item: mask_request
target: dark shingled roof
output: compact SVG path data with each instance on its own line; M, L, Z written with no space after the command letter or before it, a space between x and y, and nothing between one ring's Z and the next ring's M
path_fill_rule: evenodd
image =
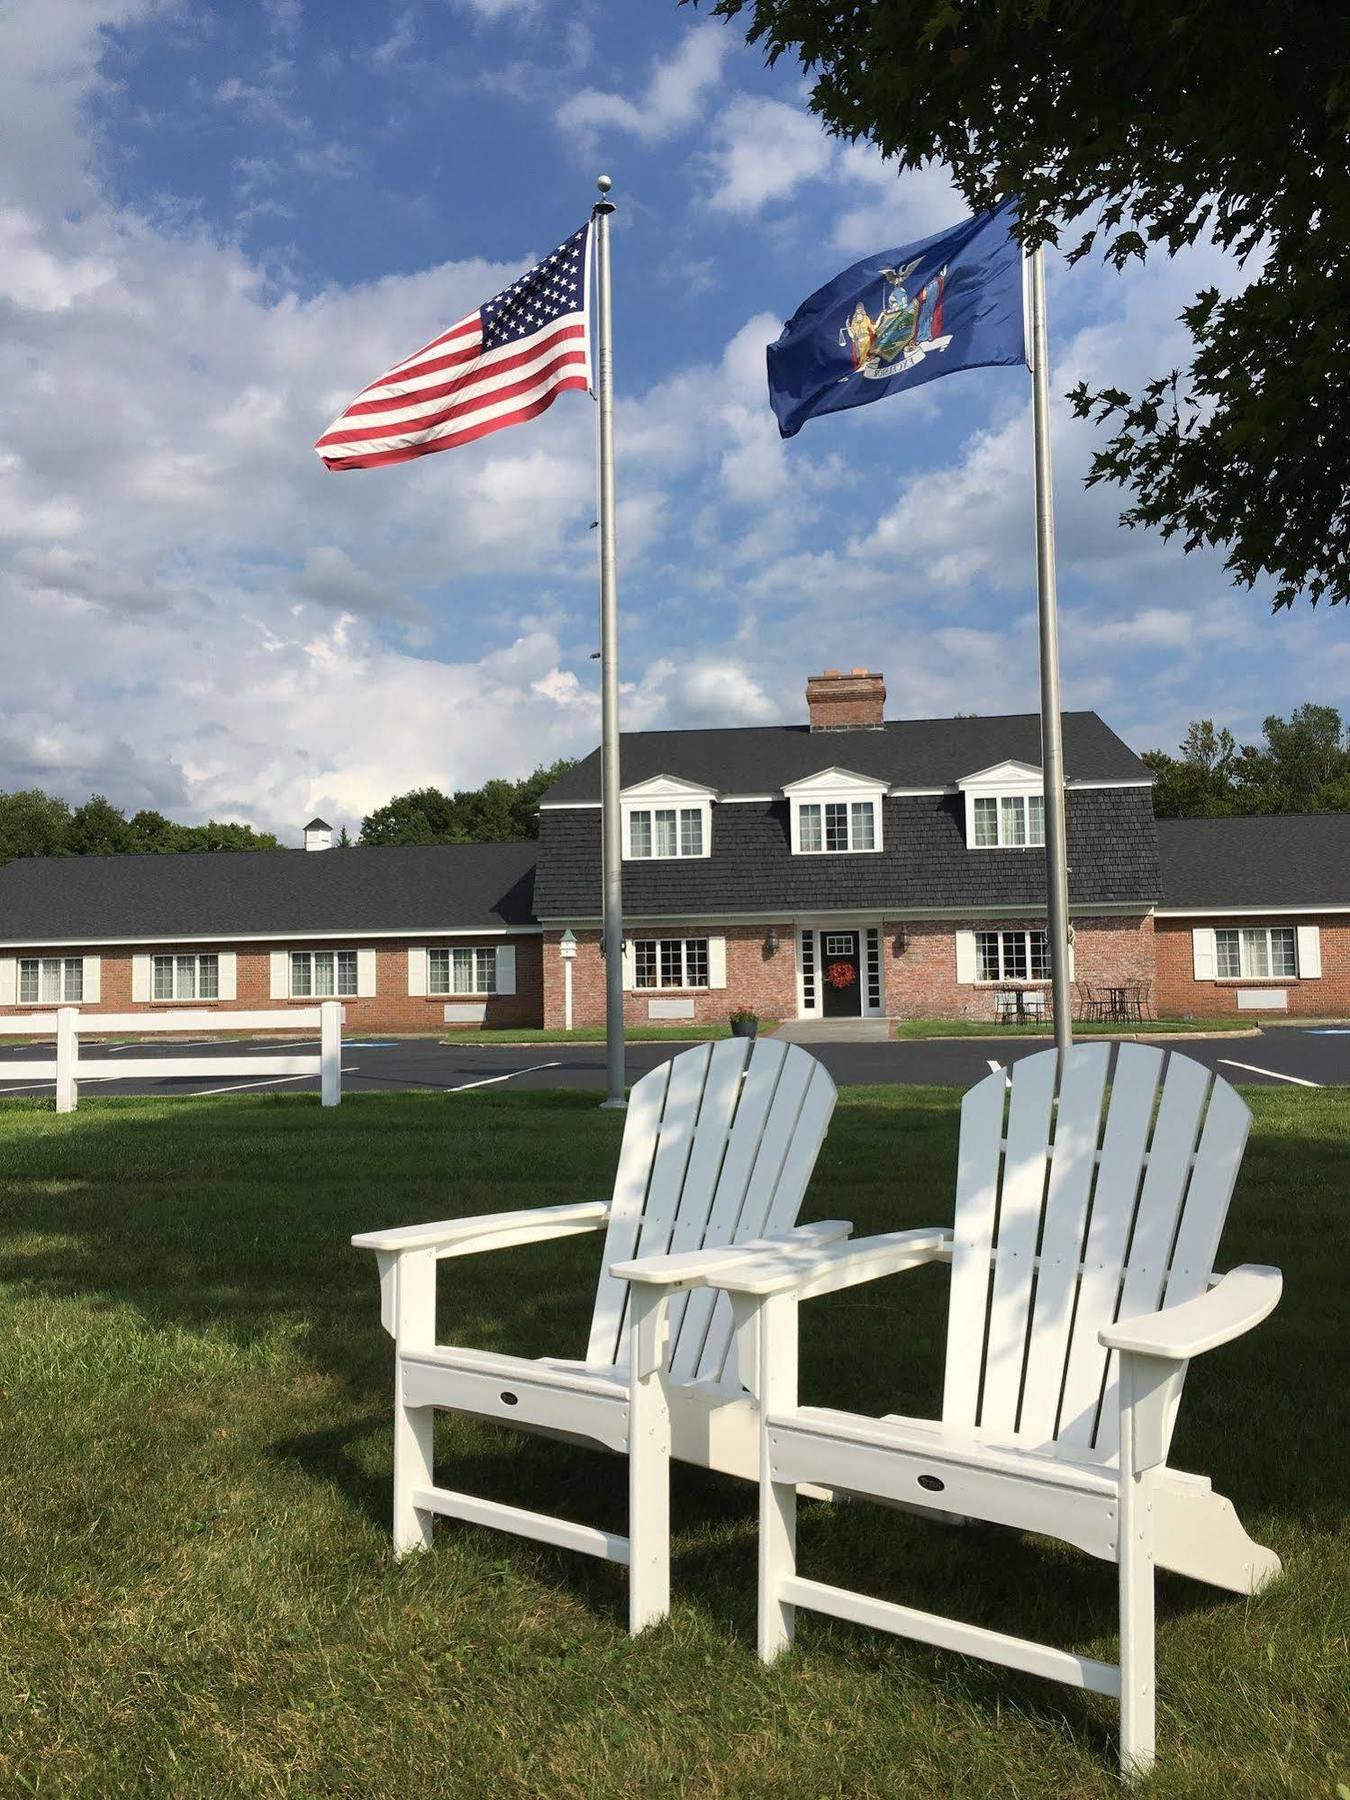
M786 800L714 805L710 856L623 864L624 910L630 919L737 912L788 915L797 910L1000 908L1015 912L1045 907L1045 856L1041 850L971 850L966 847L963 802L956 794L886 798L883 803L883 849L877 854L792 856ZM1134 902L1145 908L1157 897L1159 877L1149 788L1104 788L1069 792L1066 806L1071 900L1078 905ZM542 815L536 907L543 919L592 918L600 911L600 815L598 809L545 811Z
M1350 906L1350 813L1323 813L1158 821L1156 826L1162 874L1160 905L1167 908L1286 907Z
M660 774L684 778L729 794L754 794L780 790L785 784L836 765L902 787L948 787L966 776L1009 759L1041 766L1039 714L1004 716L891 721L879 729L814 732L804 725L632 733L621 736L621 776L625 787ZM1149 780L1151 771L1094 712L1072 712L1062 715L1066 778L1107 782ZM562 777L543 797L546 804L599 800L600 766L598 749Z
M0 940L10 944L83 940L294 935L310 932L491 929L532 924L536 845L530 841L417 847L370 847L322 851L248 851L18 859L0 868Z

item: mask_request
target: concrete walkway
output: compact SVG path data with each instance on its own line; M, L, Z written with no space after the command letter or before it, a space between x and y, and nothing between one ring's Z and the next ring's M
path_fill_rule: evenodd
M885 1018L844 1018L834 1019L785 1021L773 1035L791 1042L806 1044L887 1042L891 1035L892 1021Z

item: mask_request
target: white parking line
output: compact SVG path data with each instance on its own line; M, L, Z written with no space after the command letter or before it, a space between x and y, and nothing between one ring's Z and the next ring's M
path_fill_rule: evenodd
M203 1090L199 1090L186 1097L204 1097L217 1094L239 1091L269 1085L275 1085L288 1081L317 1079L316 1075L294 1074L286 1076L260 1079L226 1086L219 1086ZM343 1065L341 1072L345 1074L357 1072L356 1067Z
M1230 1059L1221 1058L1217 1060L1229 1067L1263 1075L1269 1078L1311 1088L1320 1088L1323 1084L1307 1079L1270 1070Z
M524 1074L564 1066L560 1061L551 1061L510 1072L497 1076L467 1083L443 1091L451 1093L465 1091L504 1082Z

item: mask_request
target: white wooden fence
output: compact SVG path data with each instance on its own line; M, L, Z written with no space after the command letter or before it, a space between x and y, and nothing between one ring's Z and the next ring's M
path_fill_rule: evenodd
M64 1006L56 1011L55 1060L0 1062L0 1082L56 1082L56 1111L68 1112L76 1109L79 1085L91 1080L190 1078L320 1076L322 1105L337 1106L341 1096L341 1004L332 1000L311 1008L246 1011L179 1010L165 1013L95 1014ZM317 1054L120 1058L94 1061L80 1059L80 1040L116 1034L129 1034L318 1029L321 1044ZM49 1012L0 1018L0 1037L50 1034L53 1015Z

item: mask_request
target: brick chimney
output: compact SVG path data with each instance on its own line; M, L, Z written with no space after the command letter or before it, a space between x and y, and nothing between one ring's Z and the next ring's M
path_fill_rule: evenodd
M806 690L811 732L882 728L886 693L884 676L860 668L855 668L847 672L828 668L822 674L808 677Z

